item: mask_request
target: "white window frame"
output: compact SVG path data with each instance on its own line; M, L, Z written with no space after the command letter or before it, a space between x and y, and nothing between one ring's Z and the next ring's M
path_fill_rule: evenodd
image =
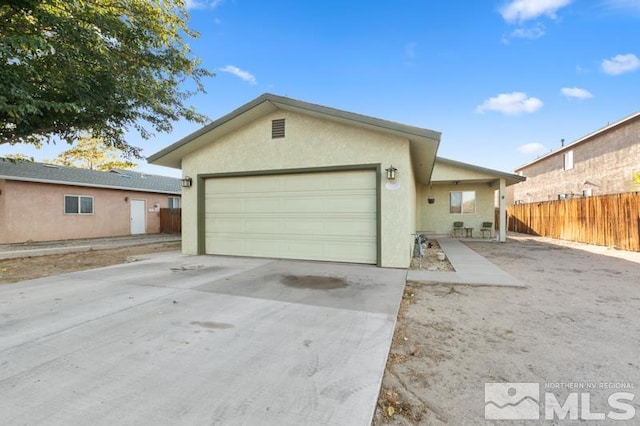
M574 167L574 157L573 150L569 150L571 151L567 151L564 155L564 160L563 162L565 171L572 170Z
M94 196L84 195L69 194L65 194L63 200L63 211L65 215L93 215L95 212L95 201ZM72 197L77 199L78 207L78 212L68 212L66 207L67 203L67 198ZM91 212L82 212L82 198L87 198L91 199Z
M181 205L181 198L179 197L168 196L168 208L181 208L180 203ZM172 207L172 201L174 202L176 202L172 200L177 200L177 203L178 207Z
M457 191L449 191L449 214L458 215L475 215L477 211L476 200L477 202L477 195L476 191L464 191L461 190ZM460 192L460 212L452 212L452 194ZM473 194L473 212L465 212L464 208L465 200L465 194Z

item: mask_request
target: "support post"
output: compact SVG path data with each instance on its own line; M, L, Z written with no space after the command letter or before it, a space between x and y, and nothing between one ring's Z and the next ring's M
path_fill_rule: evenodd
M507 223L506 204L506 182L504 178L500 178L499 187L499 242L506 242Z

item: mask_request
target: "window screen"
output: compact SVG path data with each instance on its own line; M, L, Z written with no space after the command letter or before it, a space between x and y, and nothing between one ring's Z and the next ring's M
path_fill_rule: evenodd
M169 197L168 202L168 208L175 209L180 208L180 198L176 197Z
M476 210L476 191L451 191L450 194L450 214L475 214Z
M64 210L65 214L94 214L94 208L93 204L94 200L92 196L65 195L64 198Z

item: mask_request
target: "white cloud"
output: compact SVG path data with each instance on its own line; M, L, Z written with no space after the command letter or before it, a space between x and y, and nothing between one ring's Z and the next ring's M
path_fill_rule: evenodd
M502 44L510 44L510 39L517 38L530 39L532 40L537 39L545 35L545 28L543 24L537 23L535 26L527 28L523 27L515 29L510 34L502 36Z
M587 90L580 88L574 87L572 88L562 88L561 93L565 96L570 99L579 99L581 100L593 98L593 94Z
M519 146L517 149L520 153L529 155L530 154L535 154L540 153L548 151L547 150L545 146L539 143L529 143Z
M475 111L478 113L483 113L487 111L496 111L508 115L515 115L523 113L533 113L542 107L543 103L540 99L526 96L526 93L520 92L514 92L510 93L500 94L498 96L490 98L477 107Z
M541 16L545 15L553 19L556 19L556 13L559 9L568 5L573 1L571 0L513 0L504 6L499 10L502 16L506 21L511 23L516 22L522 22L540 17Z
M222 72L226 72L231 74L247 82L252 85L256 85L257 83L255 76L249 72L232 65L228 65L218 70Z
M603 60L601 64L602 71L608 74L613 75L617 75L633 71L640 68L640 59L636 55L632 54L619 54L612 58Z
M224 0L185 0L185 7L187 10L206 9L213 9L220 5Z
M545 28L543 24L538 24L534 26L529 28L520 28L516 29L510 33L509 38L515 38L536 39L542 37L545 33Z

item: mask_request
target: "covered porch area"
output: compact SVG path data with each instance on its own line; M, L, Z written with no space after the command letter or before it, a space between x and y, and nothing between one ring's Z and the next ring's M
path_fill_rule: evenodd
M453 235L464 238L496 238L502 242L506 241L506 187L525 180L525 178L512 174L476 166L443 158L437 156L429 184L418 184L416 189L417 197L416 207L418 231L432 237ZM496 208L500 209L496 225L495 214Z

